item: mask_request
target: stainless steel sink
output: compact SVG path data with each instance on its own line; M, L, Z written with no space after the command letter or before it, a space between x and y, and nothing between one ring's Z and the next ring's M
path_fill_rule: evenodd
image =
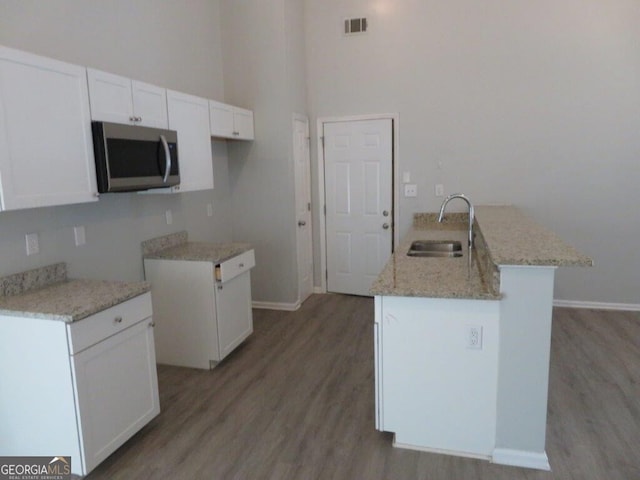
M412 243L408 252L407 253L408 256L424 257L462 257L463 255L461 242L452 240L417 240Z

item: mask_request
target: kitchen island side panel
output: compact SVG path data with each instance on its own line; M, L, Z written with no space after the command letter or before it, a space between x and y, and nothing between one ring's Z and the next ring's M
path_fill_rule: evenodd
M382 430L394 432L396 446L485 458L489 458L495 446L496 399L499 339L499 305L497 301L384 296L381 301L381 318L379 322L378 369L382 380L379 384ZM469 348L469 332L472 327L481 331L480 348Z
M555 267L513 266L500 265L500 278L502 298L500 302L500 349L498 379L496 446L493 456L494 463L515 465L546 470L550 469L545 449L546 426L553 298Z

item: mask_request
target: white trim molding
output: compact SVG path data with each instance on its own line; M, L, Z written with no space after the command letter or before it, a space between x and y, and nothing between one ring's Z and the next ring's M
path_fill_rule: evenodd
M419 446L408 444L400 443L395 440L395 436L394 434L393 447L402 449L406 449L424 452L446 455L484 460L491 460L491 456L479 454L474 453L462 452L454 450L442 449Z
M551 469L546 452L534 452L500 448L494 449L491 461L496 464L515 466L541 470L550 471Z
M298 301L294 303L272 302L252 301L252 308L259 309L273 310L290 311L295 311L299 309L302 304Z
M640 304L599 302L578 301L555 299L553 303L554 307L578 308L587 309L608 310L629 311L640 311Z

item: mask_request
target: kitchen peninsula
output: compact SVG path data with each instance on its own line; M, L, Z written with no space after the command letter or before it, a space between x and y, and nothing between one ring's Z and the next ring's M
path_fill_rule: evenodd
M553 289L555 269L561 266L591 266L591 260L512 206L481 206L475 208L473 263L469 268L467 250L459 257L423 258L406 255L413 240L454 240L466 242L468 215L447 213L444 223L438 223L436 213L415 214L413 225L371 288L375 306L376 429L395 433L394 445L401 447L486 459L496 463L550 470L545 449L545 438Z

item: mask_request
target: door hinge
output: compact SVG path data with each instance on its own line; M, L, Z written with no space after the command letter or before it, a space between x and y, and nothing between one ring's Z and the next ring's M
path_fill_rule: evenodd
M320 138L323 148L324 148L325 144L324 142L325 138L326 137L322 136Z
M326 216L327 211L326 207L326 203L323 208L324 214Z
M309 201L307 204L307 210L310 211L311 211L311 204Z

